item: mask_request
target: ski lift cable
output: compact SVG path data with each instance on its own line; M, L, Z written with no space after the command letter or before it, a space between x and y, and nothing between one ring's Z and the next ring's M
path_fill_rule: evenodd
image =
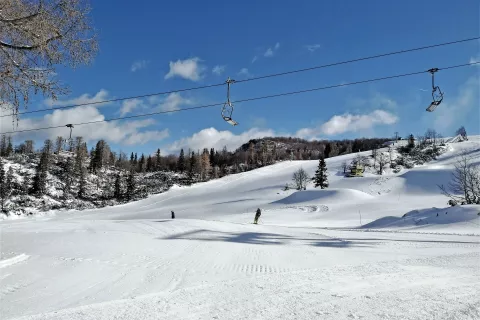
M385 53L343 61L317 66L278 73L249 78L241 80L237 80L236 83L240 83L275 77L296 73L331 67L346 64L369 60L406 53L450 45L476 40L480 39L480 37L473 37L475 38L470 38L453 41L431 45ZM66 109L83 106L101 104L149 97L181 92L191 91L223 86L224 86L226 82L208 85L174 90L127 97L116 98L85 103L66 105L68 106L60 106L56 107L32 110L4 115L0 115L0 118L10 116L18 116L18 115L35 113Z
M401 50L388 53L381 54L349 60L323 65L317 66L301 69L284 72L273 74L255 77L250 78L236 81L238 83L251 81L273 77L281 76L296 73L302 72L324 68L346 64L375 59L384 57L394 55L423 50L438 47L476 40L480 39L479 37L472 38L454 41L438 44L408 49Z
M413 72L365 80L334 85L289 92L257 97L243 99L231 102L232 104L237 103L254 101L298 94L335 88L374 82L423 74L429 72L429 71L422 70L422 71ZM209 108L217 106L222 106L226 103L222 102L213 104L191 107L182 108L175 110L171 110L163 111L120 117L85 122L72 124L72 125L76 126L121 120L145 117L156 115L201 109ZM57 125L59 126L54 126L21 130L6 132L1 132L0 134L8 134L46 130L66 127L64 125ZM440 68L437 70L447 70L480 64L480 60L479 62L474 62Z

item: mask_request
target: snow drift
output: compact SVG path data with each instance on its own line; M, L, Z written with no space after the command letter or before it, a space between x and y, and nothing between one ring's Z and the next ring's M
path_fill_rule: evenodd
M363 201L373 199L373 197L361 191L352 189L325 189L323 190L312 190L298 191L282 199L272 202L272 204L293 204L309 202L332 204L333 203L341 203L347 200L351 202L359 201Z
M480 205L467 205L463 206L458 206L442 208L429 208L417 210L412 210L401 217L387 216L362 226L362 228L372 229L397 228L434 228L438 229L439 225L448 225L444 227L451 228L451 229L457 225L478 226L480 235Z

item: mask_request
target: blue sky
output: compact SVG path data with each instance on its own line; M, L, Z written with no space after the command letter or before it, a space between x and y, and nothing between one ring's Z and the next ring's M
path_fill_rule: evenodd
M91 65L74 70L59 68L57 77L70 86L71 94L53 103L37 95L29 108L34 109L80 102L145 94L223 82L228 77L239 79L298 69L387 52L478 36L480 19L478 0L464 0L453 4L447 0L366 1L259 1L255 3L224 1L188 1L167 3L137 0L134 5L126 1L115 1L115 14L109 1L91 1L93 22L99 33L99 54ZM93 142L104 137L115 150L152 153L157 147L173 152L179 148L228 147L232 149L251 138L267 135L293 135L309 138L341 139L368 136L391 136L397 130L403 137L410 133L419 134L431 126L447 137L459 126L464 124L470 134L480 134L479 95L479 66L437 72L436 81L445 93L445 100L434 113L424 112L431 99L429 74L264 100L236 104L233 117L240 124L234 128L222 120L218 107L105 124L79 126L73 130ZM466 43L251 82L232 84L232 101L241 99L325 86L466 63L479 58L479 41ZM226 87L219 87L166 96L80 108L52 113L38 113L22 117L20 128L71 123L222 102L226 99ZM69 135L68 128L20 135L18 139L30 138L42 139L48 136Z

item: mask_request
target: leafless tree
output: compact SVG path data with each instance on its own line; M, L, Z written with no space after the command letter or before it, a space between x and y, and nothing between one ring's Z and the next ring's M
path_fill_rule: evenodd
M0 99L2 106L18 116L19 107L22 102L27 106L30 93L42 92L46 96L56 100L58 95L67 93L68 89L55 79L55 65L63 64L73 67L91 62L98 51L96 36L88 17L90 9L84 0L0 0Z
M372 150L372 156L374 160L374 167L375 169L377 159L378 151L377 147L374 147Z
M293 180L297 189L298 190L302 190L306 188L306 184L309 179L309 177L305 170L302 168L301 167L298 171L294 172L293 176Z
M59 136L56 138L55 153L58 154L62 151L63 147L63 144L64 140L62 136Z
M382 175L383 173L384 168L386 164L387 162L388 164L388 159L383 153L379 153L378 157L378 161L379 167L378 174Z
M424 147L426 143L426 137L424 136L419 136L421 135L417 136L418 145L422 147Z
M470 204L480 204L480 170L479 165L473 162L473 158L465 151L459 155L453 171L451 180L448 185L448 189L442 185L439 187L444 195L452 199L455 203Z
M433 143L434 147L437 143L437 140L439 136L439 135L435 129L428 129L425 134L425 140L429 142L429 143Z
M34 153L34 141L32 140L26 140L25 143L25 153L30 154L30 153Z
M208 180L209 176L210 176L211 166L208 149L204 149L204 150L201 156L201 176L204 181Z
M348 169L348 165L347 161L343 161L341 167L342 165L343 171L344 175L345 174L347 169Z
M389 144L388 150L389 156L389 161L391 167L392 165L392 161L393 151L393 147L390 145Z

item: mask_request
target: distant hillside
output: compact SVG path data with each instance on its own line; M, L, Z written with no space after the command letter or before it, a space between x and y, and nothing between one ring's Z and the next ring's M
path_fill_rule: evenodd
M363 138L351 140L315 140L311 141L299 138L285 137L266 137L261 139L252 139L238 148L235 153L247 152L253 150L256 152L261 152L266 149L274 150L277 154L278 159L286 160L291 158L293 153L293 159L298 160L315 160L322 156L326 158L355 152L371 150L382 145L392 139L390 138Z
M15 146L11 137L3 136L0 140L0 199L1 209L5 214L26 215L56 209L80 209L93 208L129 202L167 191L174 185L187 185L219 178L228 175L247 171L287 160L315 160L321 157L327 158L359 151L364 151L379 147L390 139L383 138L327 141L311 141L287 137L274 137L250 140L235 151L209 149L193 152L181 150L179 155L163 155L159 149L154 155L116 153L112 151L106 141L100 140L89 150L86 142L80 137L67 143L60 136L54 141L46 140L42 148L36 149L32 140L27 140Z

